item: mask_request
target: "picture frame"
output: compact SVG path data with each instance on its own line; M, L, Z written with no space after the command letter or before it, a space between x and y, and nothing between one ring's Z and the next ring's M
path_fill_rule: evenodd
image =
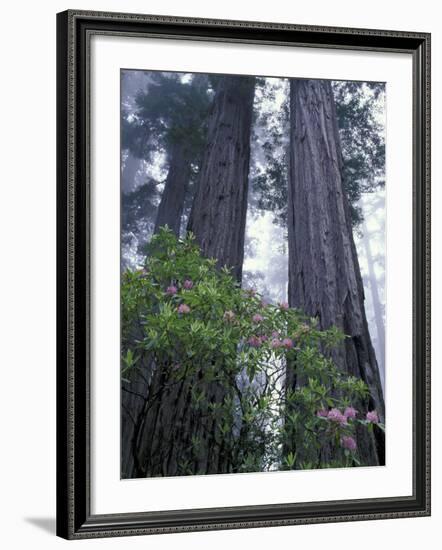
M222 529L229 529L414 517L430 515L430 35L426 33L342 28L273 23L200 19L165 16L68 10L57 15L57 508L57 535L67 539L122 536ZM123 509L115 513L95 514L91 508L91 419L94 397L91 388L91 346L93 339L91 332L91 251L90 242L94 213L91 203L91 112L93 108L90 95L91 69L91 40L93 36L144 38L152 37L170 41L194 41L198 44L215 43L278 46L352 52L372 52L412 56L412 186L413 198L411 227L413 239L412 296L413 329L412 334L412 494L377 498L333 499L322 501L271 503L199 508L127 511Z

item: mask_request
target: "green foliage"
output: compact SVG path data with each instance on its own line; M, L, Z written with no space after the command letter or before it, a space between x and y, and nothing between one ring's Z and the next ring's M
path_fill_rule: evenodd
M122 147L131 151L134 156L148 160L151 154L163 149L167 152L172 144L184 142L191 156L198 155L205 141L207 115L211 100L207 78L202 75L194 75L189 81L183 81L183 75L179 73L166 73L160 72L150 74L150 83L146 91L140 90L136 97L136 108L134 114L122 113Z
M145 184L130 192L126 193L122 192L122 228L123 234L130 233L136 233L140 230L139 223L141 220L152 219L157 209L156 200L158 200L156 185L157 187L157 182L152 179L148 179Z
M373 82L334 81L333 86L343 159L343 175L345 187L350 204L353 226L357 228L363 220L362 213L358 203L363 193L370 193L385 184L385 138L382 120L385 96L385 84Z
M265 79L258 81L255 96L255 113L258 115L255 122L254 143L261 147L264 161L256 166L252 167L252 184L254 192L251 206L259 209L274 212L274 222L286 227L287 215L288 155L289 137L290 132L289 121L289 91L288 80L282 79ZM276 102L278 95L283 97L280 107L275 111Z
M361 463L357 449L344 448L342 439L354 437L356 424L365 425L363 421L349 418L339 421L321 416L317 411L342 410L351 404L364 402L368 397L367 386L360 380L346 376L337 369L326 353L343 343L344 335L335 328L325 331L318 330L316 321L285 304L266 304L253 289L242 289L227 269L216 270L216 260L202 257L191 234L179 241L168 228L162 228L149 245L148 258L143 269L124 272L122 282L122 376L127 378L131 370L137 370L140 361L154 363L163 375L165 386L182 382L191 385L191 409L203 411L213 419L213 436L230 456L231 471L243 472L355 465ZM224 388L222 399L215 401L208 398L208 389L214 381ZM202 447L201 435L192 434L192 452L196 457ZM186 457L181 473L197 473ZM297 383L287 385L283 382L286 378ZM147 399L162 399L158 394Z
M385 138L382 120L385 92L385 85L380 83L341 81L332 82L343 157L343 180L349 202L353 227L357 228L363 220L361 210L358 204L362 194L372 192L385 184ZM276 213L274 222L285 226L287 221L288 138L289 134L289 90L285 89L282 78L278 83L262 83L258 91L257 104L260 110L255 139L262 133L265 137L261 139L265 162L252 175L252 184L257 196L256 207ZM276 113L272 104L275 100L275 91L286 94L280 108Z

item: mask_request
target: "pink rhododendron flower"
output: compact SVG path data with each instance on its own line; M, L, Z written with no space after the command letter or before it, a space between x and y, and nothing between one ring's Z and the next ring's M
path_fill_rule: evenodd
M351 451L352 451L356 450L357 446L356 442L353 437L349 436L343 436L341 439L341 443L342 447Z
M186 279L183 284L183 288L187 290L191 290L193 287L193 282L191 281L192 280Z
M273 331L272 334L272 338L274 338L278 339L280 335L278 331Z
M180 304L177 309L178 313L184 314L188 314L190 312L190 308L188 305L184 304Z
M266 335L262 335L260 336L261 342L264 342L268 340L268 336Z
M174 295L176 294L178 290L176 286L172 285L166 288L166 294L170 295Z
M289 338L284 338L282 341L282 345L287 349L289 349L293 348L293 341Z
M261 339L257 336L251 336L248 340L248 344L253 347L258 348L256 347L260 347L261 343Z
M377 412L375 411L368 411L366 415L366 420L369 422L373 423L377 423L379 422L379 418Z
M328 410L324 409L320 409L322 410L318 410L316 414L317 417L327 418L328 414Z
M229 310L227 310L226 312L225 310L223 317L224 321L231 322L235 319L235 314L233 311Z
M280 309L284 310L288 310L289 308L289 304L286 302L283 302L279 303L279 305Z
M357 410L350 406L351 407L347 407L344 412L344 416L348 419L349 418L353 419L356 418L357 412Z
M281 341L277 338L273 338L271 341L271 347L275 349L280 347L281 345Z
M346 425L347 423L347 418L342 414L340 410L336 408L332 408L328 413L328 419L334 422L336 422L342 425Z
M252 318L253 322L256 323L261 323L263 321L263 317L259 314L255 314Z

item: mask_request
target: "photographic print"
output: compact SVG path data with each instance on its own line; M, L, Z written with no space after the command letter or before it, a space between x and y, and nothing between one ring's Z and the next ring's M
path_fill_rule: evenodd
M431 511L430 456L430 34L422 32L399 31L68 10L57 15L57 535L73 539L429 516Z
M151 71L125 69L121 71L121 471L122 479L385 465L385 185L385 138L386 92L384 83Z

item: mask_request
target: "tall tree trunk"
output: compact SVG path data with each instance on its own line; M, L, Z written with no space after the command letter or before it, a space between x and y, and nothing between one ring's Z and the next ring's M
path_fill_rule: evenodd
M364 307L364 291L352 231L349 207L342 180L342 156L334 101L330 82L321 80L295 80L291 81L290 102L290 133L291 143L288 197L289 279L288 287L289 304L318 319L321 328L326 329L334 325L341 329L348 337L343 345L332 353L335 362L345 373L362 378L368 385L370 392L370 408L376 408L382 421L385 415L383 395L377 362L370 338ZM360 430L357 434L359 452L369 464L384 463L383 434L378 433L376 442L366 431Z
M374 264L366 223L364 222L362 227L363 233L363 242L367 259L370 290L372 298L375 321L380 355L381 371L382 373L385 368L385 329L381 304L378 291L378 286L374 268Z
M198 186L192 208L188 225L188 230L192 231L205 256L216 258L219 266L232 268L237 279L241 280L244 251L244 240L246 219L250 154L250 139L253 109L254 79L249 77L234 77L224 76L218 86L209 119L207 145L202 163Z
M191 177L191 165L193 161L199 164L201 156L199 151L195 149L195 144L192 145L192 136L188 134L187 141L179 139L174 142L170 145L168 153L169 163L169 168L157 215L154 231L154 234L158 233L160 227L167 226L179 237L184 207ZM191 87L200 93L208 88L208 79L207 75L195 75L192 80ZM189 128L190 133L192 130L194 112L187 115L187 124L183 121L183 126Z
M169 168L157 215L154 232L156 235L160 228L166 225L179 237L180 232L181 220L183 212L186 195L191 174L191 164L189 151L185 144L180 141L171 144L169 155Z
M225 76L219 81L209 119L206 150L203 157L199 181L189 220L188 230L193 232L204 256L216 258L218 267L228 266L237 280L241 282L244 253L244 244L247 208L251 129L252 125L255 79L250 77L233 77ZM225 447L234 447L233 435L221 437L222 447L217 442L217 429L212 414L199 418L195 424L198 438L203 441L204 450L200 455L198 462L198 471L206 471L207 473L226 472L235 467ZM216 405L222 403L231 389L215 381L206 389L208 402Z

